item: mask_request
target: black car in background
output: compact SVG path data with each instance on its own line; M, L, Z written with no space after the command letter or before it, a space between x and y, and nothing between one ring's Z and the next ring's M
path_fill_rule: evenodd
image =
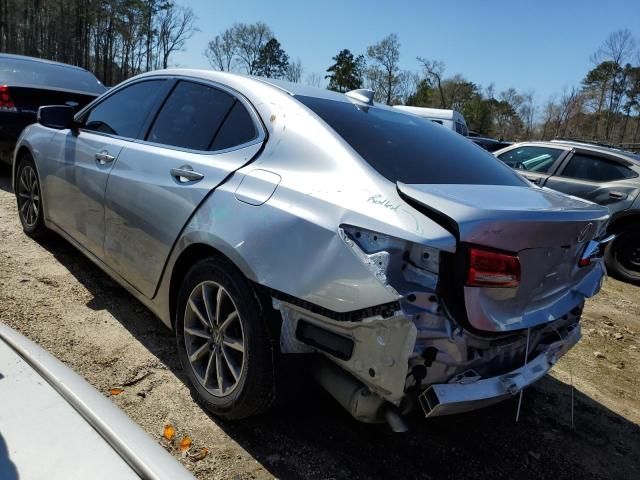
M609 232L617 235L614 241L609 244L605 253L606 264L610 273L619 279L640 285L640 155L625 151L582 142L562 140L553 140L546 142L528 142L518 143L493 153L497 157L536 185L547 187L571 195L583 198L608 207L611 213L611 219L608 228Z
M15 143L25 126L36 122L38 107L45 105L68 105L79 109L107 90L93 74L84 69L56 62L29 57L6 54L0 54L0 162L11 163Z
M481 135L473 131L469 131L468 138L472 141L486 150L490 152L493 152L506 147L512 145L512 142L503 141L502 139L498 140L493 138L481 136Z

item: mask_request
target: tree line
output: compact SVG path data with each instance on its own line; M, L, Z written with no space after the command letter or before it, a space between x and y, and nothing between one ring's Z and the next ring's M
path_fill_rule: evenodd
M592 66L579 85L568 86L544 101L537 98L533 90L521 91L511 88L498 92L493 84L484 87L458 74L449 74L443 60L424 57L415 58L416 70L404 70L400 68L401 44L397 34L391 34L356 54L344 48L335 55L323 75L313 71L305 76L301 59L291 59L268 25L259 21L253 24L237 23L218 34L209 42L204 54L214 69L289 80L342 92L358 88L372 88L377 102L459 110L465 117L470 129L480 134L512 140L564 137L590 139L619 144L640 142L640 54L636 41L628 30L613 31L591 57ZM186 41L197 31L196 17L191 9L172 0L0 0L0 51L51 59L84 67L93 72L105 85L112 85L139 73L168 66L172 54L185 48Z
M0 51L49 59L80 66L91 71L106 85L112 85L144 71L167 67L172 53L183 49L186 42L196 30L196 17L192 9L178 4L172 0L0 0Z
M371 88L375 93L375 100L390 105L399 104L457 110L463 114L471 130L479 134L512 140L563 138L574 138L596 140L615 144L640 142L640 52L629 30L620 30L609 35L598 50L591 57L592 66L579 85L567 87L540 104L533 90L521 91L511 88L498 92L493 84L484 87L469 80L460 74L447 75L445 62L424 57L416 57L417 71L400 69L401 44L397 34L391 34L369 47L361 54L354 54L347 48L334 55L324 77L314 72L306 77L305 82L316 87L325 83L328 89L343 92L359 88ZM268 26L259 22L252 25L236 23L210 41L205 54L213 68L225 71L235 71L299 82L303 80L301 59L292 62Z

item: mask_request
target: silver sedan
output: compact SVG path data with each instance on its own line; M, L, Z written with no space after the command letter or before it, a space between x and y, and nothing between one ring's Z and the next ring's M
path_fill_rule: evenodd
M110 90L74 116L69 107L41 107L38 123L25 129L15 149L13 181L24 232L34 237L52 230L64 237L152 310L176 334L178 355L198 399L216 415L236 419L264 412L275 400L283 365L292 358L312 360L301 364L356 418L367 422L388 421L395 430L404 430L403 414L415 407L432 416L473 409L512 396L539 378L580 338L579 321L584 300L598 292L604 275L601 256L608 213L603 207L532 185L481 148L430 121L373 103L371 90L357 90L343 94L272 80L211 71L167 70L138 76Z

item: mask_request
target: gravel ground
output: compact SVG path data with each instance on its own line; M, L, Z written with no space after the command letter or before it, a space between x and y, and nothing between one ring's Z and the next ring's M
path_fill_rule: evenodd
M640 478L640 288L609 279L599 296L587 304L583 324L584 339L547 376L524 393L520 422L515 422L516 401L510 401L473 413L424 421L416 414L409 434L392 434L386 426L358 424L321 390L305 381L297 399L291 399L264 416L239 423L222 422L208 415L191 397L176 358L173 336L150 312L58 236L37 242L25 237L20 228L8 177L0 176L0 319L44 347L100 390L201 479L218 478L446 478ZM209 454L198 462L183 455L176 446L162 439L163 427L168 424L175 427L177 440L188 434L193 441L191 453L204 446ZM119 395L109 395L114 386L124 390Z

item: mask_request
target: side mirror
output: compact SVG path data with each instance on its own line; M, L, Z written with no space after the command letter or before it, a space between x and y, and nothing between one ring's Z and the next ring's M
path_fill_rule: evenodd
M38 123L46 127L57 129L73 129L75 126L74 115L75 111L73 107L69 106L60 106L57 105L53 106L43 106L38 109L37 118Z

